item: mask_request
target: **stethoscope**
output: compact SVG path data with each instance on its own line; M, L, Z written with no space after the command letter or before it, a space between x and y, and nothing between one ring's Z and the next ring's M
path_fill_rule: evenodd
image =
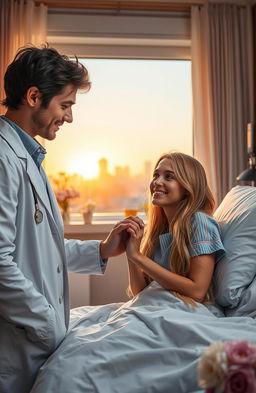
M35 188L31 181L30 182L33 194L34 199L35 209L34 217L36 224L40 224L43 220L43 214L41 210L39 209L39 205L36 193Z
M43 214L41 210L39 209L39 205L37 197L35 188L32 183L30 179L29 179L31 186L33 194L34 199L35 209L34 217L36 224L40 224L43 220ZM3 137L8 144L12 150L14 150L13 148L8 141L4 138Z

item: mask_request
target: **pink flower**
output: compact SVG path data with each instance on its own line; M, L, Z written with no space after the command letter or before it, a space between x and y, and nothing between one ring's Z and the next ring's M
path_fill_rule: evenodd
M63 202L68 199L75 198L76 198L80 196L79 192L76 191L71 189L60 189L56 191L56 197L59 202Z
M66 196L66 191L64 190L57 190L56 195L57 200L61 202L65 200Z
M244 368L239 368L241 369L231 370L228 376L224 393L256 393L256 386L255 375L252 369Z
M76 198L80 196L79 192L75 191L76 190L71 190L72 192L71 196L72 194L71 198Z
M66 197L69 198L75 198L80 196L78 192L72 189L67 189L66 192Z
M233 341L225 343L225 350L227 354L228 360L228 362L232 365L238 365L243 366L254 365L256 362L256 347L252 345L246 341Z

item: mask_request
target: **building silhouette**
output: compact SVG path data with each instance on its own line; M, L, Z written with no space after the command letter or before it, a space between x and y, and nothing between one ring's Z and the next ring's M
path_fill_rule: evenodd
M108 160L106 158L102 158L98 161L99 169L99 178L102 179L109 177L108 166Z

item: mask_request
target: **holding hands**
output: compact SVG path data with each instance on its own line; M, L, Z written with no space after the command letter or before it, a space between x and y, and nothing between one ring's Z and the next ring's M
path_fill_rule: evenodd
M135 253L139 253L139 249L141 241L144 231L144 222L138 217L131 216L119 222L115 225L108 236L100 245L100 251L102 259L106 259L110 257L119 255L124 252L127 251L127 256L132 255Z
M127 258L130 259L136 255L140 253L140 246L141 242L144 232L144 225L143 221L139 219L142 223L142 225L137 225L135 228L135 223L133 224L133 228L128 228L127 230L130 234L126 244L126 250ZM136 217L130 217L131 219Z

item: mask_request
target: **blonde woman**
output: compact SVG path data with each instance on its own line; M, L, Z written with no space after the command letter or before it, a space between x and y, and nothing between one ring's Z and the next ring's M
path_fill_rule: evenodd
M215 261L223 255L224 249L220 236L218 225L211 216L214 209L214 198L207 184L205 172L201 164L193 157L180 153L163 154L157 161L150 186L150 196L151 200L149 206L148 224L144 235L139 218L129 218L130 227L126 231L130 233L130 238L127 244L126 251L129 268L129 292L134 296L144 289L151 281L155 281L167 290L191 305L195 305L195 302L206 303L213 301L213 290L212 277L214 269Z

